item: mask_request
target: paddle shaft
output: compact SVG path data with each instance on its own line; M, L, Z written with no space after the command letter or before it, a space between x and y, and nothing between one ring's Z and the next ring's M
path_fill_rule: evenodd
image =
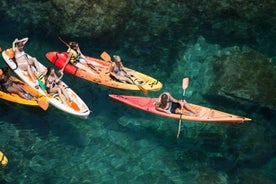
M182 82L183 96L183 103L185 99L185 93L186 89L188 86L189 82L189 78L184 78ZM178 139L180 135L181 127L182 116L183 112L182 114L183 108L182 106L181 108L181 112L180 116L178 130L177 137Z

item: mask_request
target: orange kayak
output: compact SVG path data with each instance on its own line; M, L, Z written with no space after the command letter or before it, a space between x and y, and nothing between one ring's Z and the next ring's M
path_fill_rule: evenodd
M34 106L38 106L45 107L42 109L46 110L48 107L48 103L47 98L40 93L35 90L28 85L22 81L12 76L12 78L13 82L17 82L24 90L34 97L33 99L27 99L23 98L18 95L14 93L9 93L2 90L2 92L0 89L0 98L1 98L8 101L24 105ZM40 102L44 102L44 106L41 106Z
M240 123L246 121L251 121L251 119L231 114L220 111L206 107L189 103L189 104L192 108L197 113L196 115L191 113L184 109L183 112L182 117L180 114L167 113L156 110L154 104L158 98L154 98L135 96L118 95L110 94L109 96L113 99L120 102L128 105L135 108L151 113L170 118L178 119L179 121L180 117L180 115L182 120L192 121L205 122L219 122Z
M89 65L85 65L89 68L90 68L91 72L87 72L83 70L79 69L75 66L71 64L66 64L68 65L64 67L66 68L63 70L70 74L74 75L80 78L87 80L91 82L110 87L115 88L127 90L140 90L138 86L133 84L123 83L115 80L111 78L108 71L109 71L110 63L107 62L103 60L86 56L86 58L85 59L93 63L93 66ZM150 91L157 91L161 89L163 84L159 81L147 75L131 69L126 67L125 66L126 70L128 70L134 72L145 82L140 85L143 89ZM56 66L61 69L64 65L68 56L69 55L65 52L50 52L46 53L46 58Z

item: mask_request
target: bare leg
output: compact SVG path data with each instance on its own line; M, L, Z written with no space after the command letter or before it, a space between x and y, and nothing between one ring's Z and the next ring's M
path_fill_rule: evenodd
M196 113L188 103L184 100L184 101L183 105L186 109L194 114L196 114Z
M28 99L25 95L26 93L21 87L17 86L14 84L7 89L8 92L18 94L21 98Z
M93 73L93 70L88 67L85 66L80 63L77 63L76 65L78 68L83 70L91 74L99 76L98 75L100 74L96 74L94 71Z

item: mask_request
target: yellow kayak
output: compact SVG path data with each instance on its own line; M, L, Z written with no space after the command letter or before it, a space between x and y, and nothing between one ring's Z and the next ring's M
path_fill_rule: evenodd
M6 156L5 156L3 152L0 151L0 167L4 167L8 164L8 160Z
M27 99L23 98L16 94L3 91L3 90L4 89L0 90L0 98L8 101L24 105L35 106L37 106L43 108L45 111L48 107L48 105L47 98L20 80L13 76L12 75L12 80L17 83L28 93L34 97L31 99Z
M98 83L98 84L114 88L122 89L127 90L142 90L140 89L147 91L159 91L162 87L162 83L156 79L148 75L139 72L129 68L125 67L126 70L129 71L135 72L144 82L143 83L138 85L125 83L120 82L111 78L109 74L109 69L110 63L107 62L103 60L86 56L86 60L92 62L94 66L94 68L86 64L87 68L91 68L91 71L95 73L89 73L83 70L79 69L75 66L71 64L67 64L64 70L68 73L84 79L91 82ZM59 68L63 67L67 59L68 55L66 52L49 52L46 54L46 58L56 66Z

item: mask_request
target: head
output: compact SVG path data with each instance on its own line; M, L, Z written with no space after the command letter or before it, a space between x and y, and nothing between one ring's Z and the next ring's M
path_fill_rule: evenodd
M114 62L121 62L121 60L120 56L116 55L114 55L113 58L114 58Z
M23 42L18 42L17 41L16 46L19 50L23 50L24 46Z
M116 55L113 56L114 60L114 61L117 66L121 66L122 64L120 56Z
M52 67L48 67L47 70L46 76L49 76L55 74L54 68Z
M3 67L5 68L0 68L0 75L9 75L10 69L9 67Z
M158 105L162 108L165 108L168 102L168 95L166 94L162 94L161 96L160 105Z
M74 41L73 41L69 43L70 48L75 50L78 49L78 43Z

